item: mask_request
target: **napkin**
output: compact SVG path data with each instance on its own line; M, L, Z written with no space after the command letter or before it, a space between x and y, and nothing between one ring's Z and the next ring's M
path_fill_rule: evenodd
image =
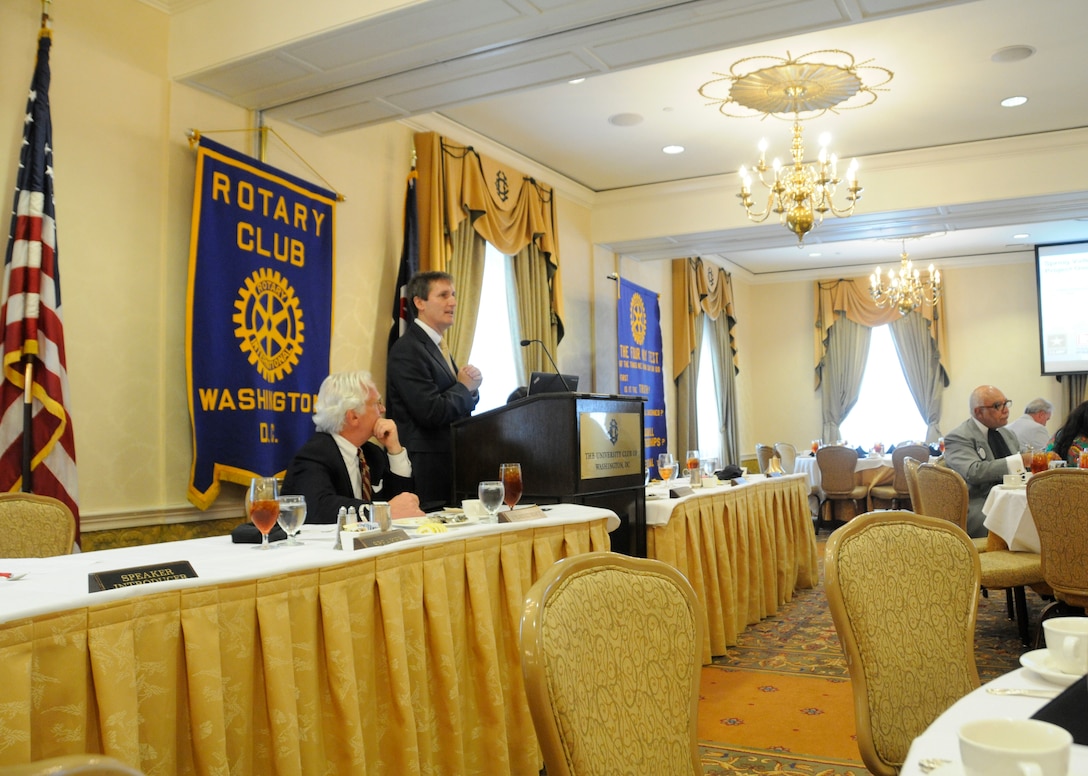
M260 532L254 524L248 523L241 523L232 530L231 535L232 543L249 543L260 544L262 540ZM277 523L269 533L269 542L284 540L287 538L286 533Z
M1052 723L1064 728L1073 735L1074 742L1081 745L1088 745L1088 677L1082 677L1074 682L1059 695L1036 712L1032 718Z

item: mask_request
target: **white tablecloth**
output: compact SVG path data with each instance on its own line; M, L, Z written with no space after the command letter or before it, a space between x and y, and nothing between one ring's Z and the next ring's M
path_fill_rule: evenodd
M1055 690L1059 691L1063 688L1043 680L1027 669L1021 668L1000 677L974 691L958 701L934 721L911 745L901 776L920 776L919 761L926 758L939 758L960 762L957 731L964 722L976 719L1004 717L1026 719L1047 703L1047 699L1013 696L997 696L986 692L986 687L1011 687ZM1088 775L1088 747L1073 744L1070 765L1070 776Z
M670 488L658 483L647 486L646 517L646 526L660 526L667 525L670 517L676 506L686 500L713 493L726 491L732 488L745 488L766 480L766 475L758 474L750 474L745 478L747 482L743 485L733 486L726 482L718 486L710 488L693 488L693 494L677 499L669 498L669 492ZM688 485L687 478L672 481L673 487ZM796 479L799 475L783 475L784 478Z
M1004 539L1010 550L1040 553L1040 543L1038 532L1028 506L1025 488L1006 488L1001 484L992 488L983 507L985 516L984 524L987 529Z
M547 519L514 523L468 525L452 527L445 533L414 537L408 542L400 542L349 554L332 549L335 542L335 525L305 525L300 536L304 546L292 547L276 541L268 551L258 551L257 545L233 544L229 535L106 550L71 555L26 559L0 559L0 571L27 574L22 580L0 581L0 623L44 614L169 590L220 584L319 568L346 562L350 559L398 552L410 545L435 544L553 522L585 522L606 517L609 532L619 526L619 518L609 510L572 504L545 505ZM189 560L199 577L193 579L166 581L92 593L88 593L88 573Z

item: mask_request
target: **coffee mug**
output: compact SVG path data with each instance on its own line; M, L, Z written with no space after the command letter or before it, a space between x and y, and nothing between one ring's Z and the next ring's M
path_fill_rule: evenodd
M959 729L959 743L965 776L1068 776L1072 734L1057 725L1033 719L981 719L966 723Z
M1088 673L1088 617L1059 617L1043 620L1043 626L1048 655L1052 664L1061 672L1079 676Z

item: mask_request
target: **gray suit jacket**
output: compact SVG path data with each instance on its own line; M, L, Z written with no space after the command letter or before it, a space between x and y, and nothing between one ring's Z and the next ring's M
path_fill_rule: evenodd
M995 458L990 448L985 431L981 431L973 419L969 419L945 435L945 460L949 467L958 472L966 481L969 493L968 532L972 537L984 537L988 533L983 524L985 516L981 510L992 486L1001 483L1005 474L1009 473L1007 461L1003 458ZM1005 428L999 428L999 432L1012 453L1019 453L1020 444L1014 433Z

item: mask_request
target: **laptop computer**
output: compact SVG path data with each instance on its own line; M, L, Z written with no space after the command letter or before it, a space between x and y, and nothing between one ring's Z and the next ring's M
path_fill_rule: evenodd
M576 391L579 379L577 375L560 375L556 373L546 372L532 372L529 380L527 394L531 396L546 393L564 393Z

